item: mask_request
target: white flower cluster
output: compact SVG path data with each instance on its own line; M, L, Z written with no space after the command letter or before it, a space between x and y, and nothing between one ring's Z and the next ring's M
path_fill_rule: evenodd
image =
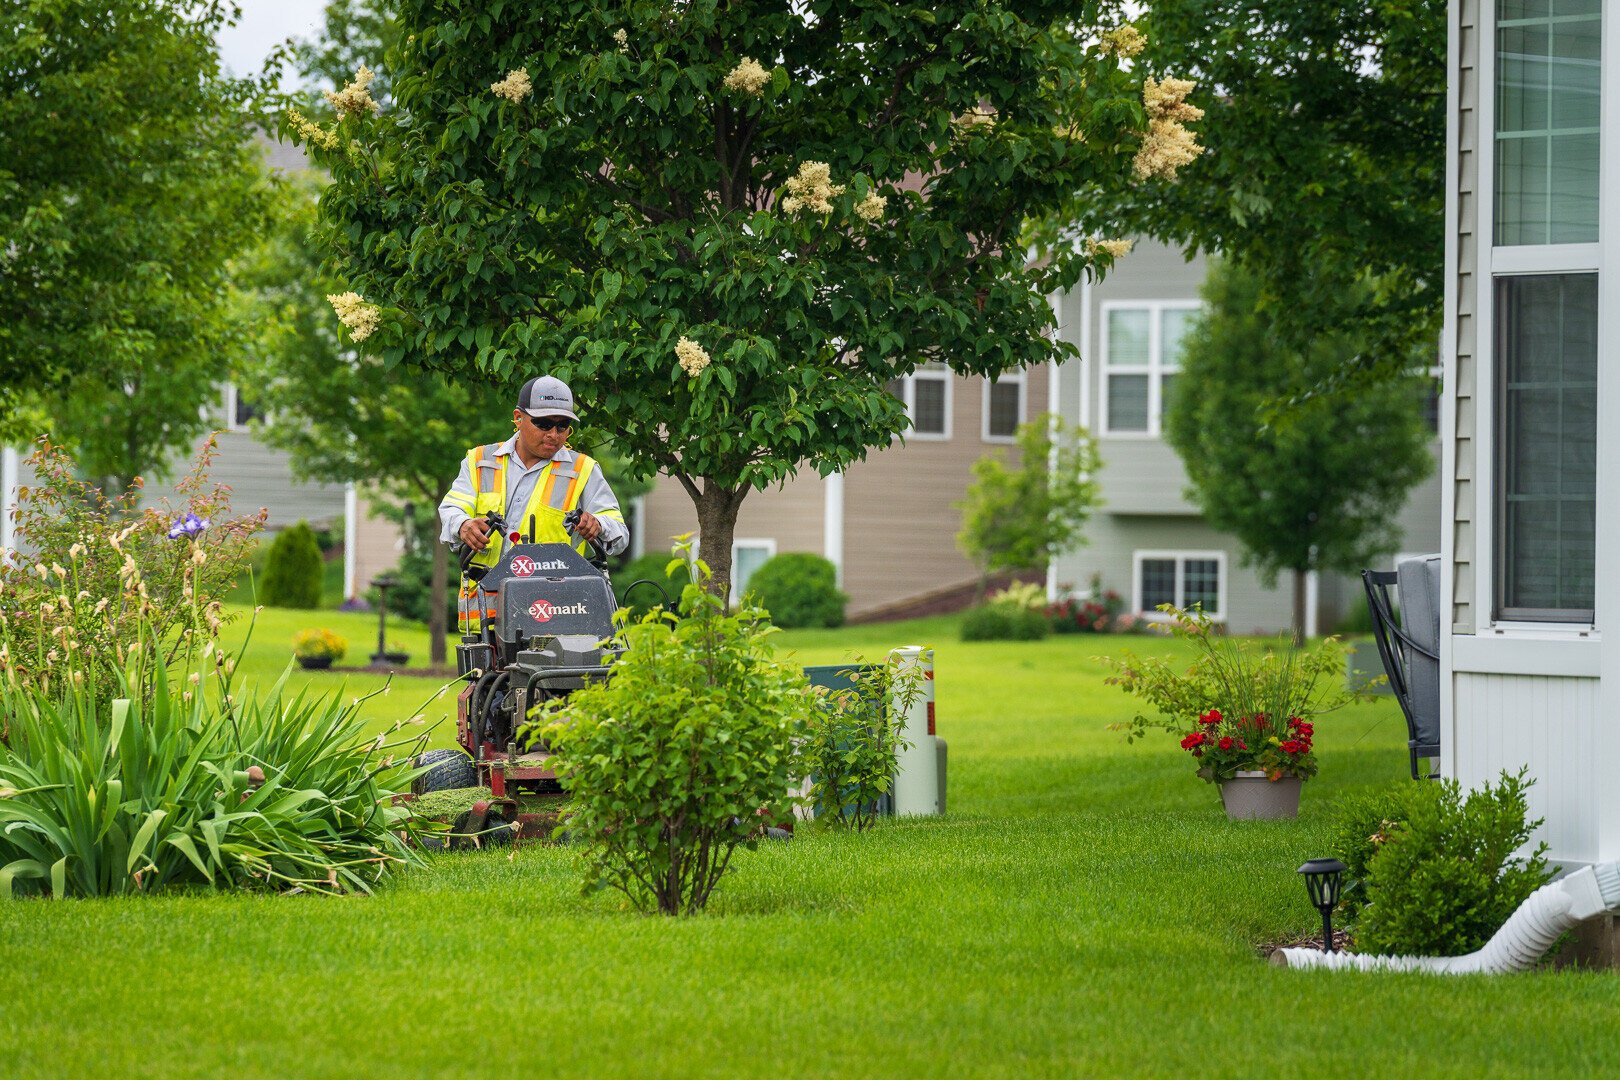
M698 343L682 335L675 347L675 352L679 365L689 377L696 378L711 363L709 354Z
M351 291L341 294L331 294L326 297L343 325L349 329L351 338L357 343L364 341L375 331L380 321L380 309L368 303L357 293Z
M335 150L340 143L335 124L329 129L324 129L304 116L299 110L293 109L288 112L289 120L302 141L329 150Z
M1126 24L1100 35L1099 49L1105 55L1113 54L1123 59L1131 58L1141 53L1146 46L1148 40L1134 25Z
M625 28L622 27L614 31L612 37L616 44L620 52L628 52L628 34Z
M1105 239L1093 238L1087 240L1086 247L1088 254L1094 256L1101 252L1106 252L1112 259L1118 259L1129 253L1134 245L1134 241L1129 239Z
M887 199L873 191L853 207L855 214L868 223L874 224L883 218L886 210Z
M744 57L741 61L724 79L722 83L725 89L734 91L757 97L762 96L765 87L770 81L771 75L761 64L749 57Z
M1187 103L1185 99L1196 84L1191 81L1167 77L1159 82L1148 76L1144 83L1143 103L1149 118L1149 129L1133 161L1136 177L1143 179L1158 177L1173 180L1179 168L1191 162L1205 151L1197 142L1195 134L1183 126L1184 122L1197 120L1203 116L1203 110Z
M491 84L489 88L492 93L515 104L519 103L532 94L532 83L525 67L508 72L503 80Z
M987 132L994 128L996 121L996 111L988 106L977 106L953 118L952 122L953 134L960 137L971 133L981 128Z
M369 95L368 87L376 75L362 64L352 81L339 92L325 91L323 95L341 117L379 112L379 106Z
M831 214L833 207L830 200L844 192L845 186L831 183L829 165L822 162L808 161L801 163L797 175L787 179L785 186L789 194L782 202L782 209L789 214L805 210L822 214Z

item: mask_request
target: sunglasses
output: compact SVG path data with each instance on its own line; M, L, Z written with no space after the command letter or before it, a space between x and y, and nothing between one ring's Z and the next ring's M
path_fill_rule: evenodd
M571 427L572 422L566 418L535 418L531 416L528 421L538 430L543 432L557 430L565 430Z

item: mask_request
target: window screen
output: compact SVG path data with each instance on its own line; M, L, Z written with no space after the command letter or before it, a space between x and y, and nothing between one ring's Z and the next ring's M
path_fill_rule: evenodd
M1505 619L1591 622L1594 604L1597 330L1598 276L1589 273L1501 277L1495 283L1498 428L1496 581L1498 614Z
M1014 437L1022 412L1021 404L1023 385L1021 380L1002 382L993 382L989 389L989 412L987 424L987 434L991 437Z

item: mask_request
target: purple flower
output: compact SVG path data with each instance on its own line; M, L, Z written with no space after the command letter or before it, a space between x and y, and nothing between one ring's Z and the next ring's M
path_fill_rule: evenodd
M182 517L176 520L167 533L169 539L190 538L195 538L208 528L209 521L189 512Z

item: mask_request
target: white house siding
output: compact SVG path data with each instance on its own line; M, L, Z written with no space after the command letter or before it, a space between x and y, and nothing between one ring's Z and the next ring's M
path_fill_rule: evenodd
M1620 263L1620 205L1614 178L1620 175L1620 84L1613 77L1620 50L1620 3L1604 0L1602 29L1601 150L1597 243L1493 246L1495 122L1495 5L1488 0L1453 0L1450 7L1447 299L1445 332L1447 453L1444 603L1449 611L1451 633L1442 636L1442 771L1470 789L1525 766L1536 782L1529 795L1531 815L1547 819L1535 839L1548 842L1553 859L1573 863L1620 858L1620 646L1605 639L1605 625L1620 608L1620 519L1620 471L1606 466L1620 459L1620 399L1613 376L1620 361ZM1501 539L1495 518L1496 376L1492 280L1517 274L1593 272L1598 275L1597 441L1594 617L1590 624L1514 621L1498 616L1495 579Z

